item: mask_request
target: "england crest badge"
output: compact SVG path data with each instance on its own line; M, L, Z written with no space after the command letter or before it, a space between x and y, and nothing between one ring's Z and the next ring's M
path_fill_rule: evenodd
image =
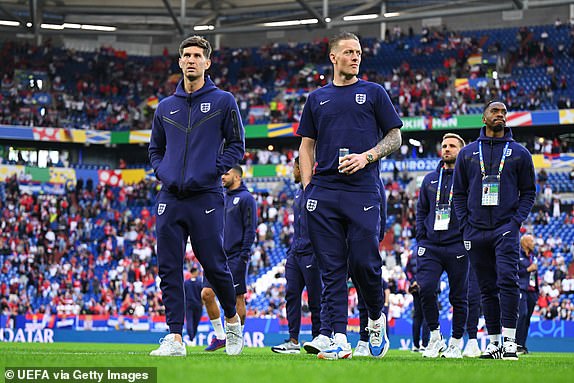
M364 104L366 101L366 94L355 94L355 100L357 104Z
M316 209L317 205L317 200L312 199L308 199L306 205L306 209L310 212L314 211Z
M200 106L200 111L204 113L205 113L209 112L211 107L211 103L201 103Z
M467 240L463 241L465 249L468 251L471 250L471 241L465 241Z
M165 211L166 207L166 204L165 203L162 203L158 204L158 209L157 211L158 215L162 215Z
M240 200L240 197L235 197L232 202L234 204L232 205L237 205Z

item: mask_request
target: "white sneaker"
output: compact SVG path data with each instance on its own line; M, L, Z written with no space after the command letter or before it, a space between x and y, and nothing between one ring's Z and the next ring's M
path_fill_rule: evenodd
M366 357L370 356L369 346L368 342L359 340L355 349L353 353L353 357Z
M352 359L352 349L350 343L344 343L338 344L333 340L330 346L325 350L318 353L318 358L327 360L348 359Z
M160 345L158 349L151 351L149 355L154 356L186 356L186 348L184 344L175 340L175 334L170 334L165 337L159 340Z
M369 333L369 346L370 354L374 357L380 358L384 356L387 352L389 348L390 343L386 333L386 316L382 312L380 318L374 321L369 318L369 326L366 328Z
M303 347L307 353L314 354L318 354L323 351L329 348L331 344L331 338L321 334L317 336L311 341L303 343Z
M444 353L442 353L441 357L444 358L448 358L459 359L463 358L462 353L460 348L456 346L451 344L452 345L449 345Z
M478 345L477 339L469 339L466 345L463 353L463 357L475 358L480 356L482 352L481 351Z
M485 351L481 354L480 359L502 359L502 346L497 342L490 342L487 346Z
M279 345L271 347L271 350L276 353L287 354L299 354L300 352L300 344L296 344L294 343L290 340L286 340L285 342Z
M226 322L225 326L226 338L226 353L229 355L238 355L242 352L244 341L243 334L241 328L241 323L237 315L238 321L235 323L230 323Z
M423 357L428 358L435 358L439 357L441 353L445 351L447 348L446 344L441 334L440 338L436 339L431 339L425 350L422 354Z
M514 341L510 341L505 339L502 349L502 359L505 360L518 360L517 349L517 345Z

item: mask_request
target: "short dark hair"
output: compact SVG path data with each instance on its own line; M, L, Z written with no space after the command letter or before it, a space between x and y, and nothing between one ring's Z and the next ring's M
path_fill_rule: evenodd
M179 48L179 52L180 58L183 54L183 51L185 48L195 46L203 49L203 51L205 58L209 59L212 51L211 45L208 40L198 35L193 35L183 40L180 44Z
M483 109L483 114L487 111L490 106L495 103L501 103L505 105L504 102L498 99L493 99L489 101L485 104L485 105Z
M243 170L241 166L237 165L234 166L230 169L234 171L241 177L243 176Z
M346 40L355 40L359 42L360 41L357 35L354 34L350 32L342 32L332 37L329 41L328 47L328 51L330 54L334 47L338 45L339 41Z

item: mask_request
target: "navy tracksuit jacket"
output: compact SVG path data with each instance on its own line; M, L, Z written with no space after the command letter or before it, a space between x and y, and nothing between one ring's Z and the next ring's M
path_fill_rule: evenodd
M171 332L181 334L184 321L183 259L187 238L191 238L196 257L203 267L204 275L213 285L226 317L235 316L235 291L223 246L224 197L220 176L239 162L244 156L244 131L236 102L232 95L217 88L207 76L204 87L188 95L183 86L183 79L178 85L175 93L160 102L154 116L149 151L150 160L156 176L164 184L157 198L157 221L156 225L160 284L166 309L166 320Z
M247 265L249 261L251 253L251 247L255 240L255 236L257 223L257 208L255 199L243 183L236 189L227 191L225 197L224 248L228 258L228 264L233 276L236 295L246 294L247 290L246 282L248 269Z
M469 258L463 246L462 237L457 219L451 206L449 225L447 230L434 231L436 215L436 199L439 183L441 187L439 204L444 205L449 204L449 197L453 181L453 169L442 169L443 165L441 160L436 170L426 175L421 186L417 206L416 223L417 245L417 274L416 278L420 287L421 306L426 320L431 331L439 329L439 314L437 304L437 286L440 282L440 278L443 271L447 272L450 287L449 300L453 308L452 331L452 337L459 339L463 336L468 310L468 302L467 298L468 288ZM438 180L442 170L442 180Z
M513 140L511 129L507 127L503 138L487 137L483 126L478 140L461 149L456 161L454 187L454 208L462 230L464 243L479 282L484 313L489 334L501 334L501 326L512 329L516 328L518 313L519 296L518 279L519 245L519 228L530 212L535 200L535 177L532 158L527 149ZM482 206L482 176L479 157L479 143L481 143L486 174L497 176L504 146L509 144L505 157L505 164L501 174L498 206Z

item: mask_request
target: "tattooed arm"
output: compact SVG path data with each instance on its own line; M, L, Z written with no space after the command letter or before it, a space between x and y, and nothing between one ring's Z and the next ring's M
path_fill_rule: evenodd
M384 157L385 157L399 149L402 143L402 139L400 129L396 128L390 130L386 136L372 149L376 153L374 156L375 160L379 160Z
M374 159L370 162L375 162L399 149L402 142L401 133L399 128L395 128L390 130L378 144L373 148L361 154L351 154L345 157L348 159L338 168L345 173L352 174L362 169L369 164L367 157L370 153Z

